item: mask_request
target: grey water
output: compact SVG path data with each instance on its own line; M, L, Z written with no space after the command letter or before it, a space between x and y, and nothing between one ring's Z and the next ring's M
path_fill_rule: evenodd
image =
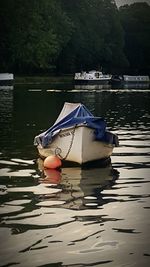
M123 267L127 266L138 267L150 266L150 158L150 88L137 88L133 86L131 88L91 87L74 87L68 84L27 84L10 87L0 87L0 266L41 267L85 267L92 266ZM44 170L42 161L38 156L36 149L33 145L34 136L47 129L53 124L62 108L64 102L81 102L95 115L105 118L109 130L117 134L121 145L114 149L110 164L104 168L100 167L81 170L79 167L62 168L61 170Z

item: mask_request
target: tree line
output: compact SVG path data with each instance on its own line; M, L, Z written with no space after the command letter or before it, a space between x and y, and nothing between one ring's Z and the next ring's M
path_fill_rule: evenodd
M145 3L135 3L129 6L127 5L118 9L114 0L32 0L28 1L18 0L0 0L0 27L1 31L0 44L0 72L10 71L19 74L35 74L39 73L60 74L71 74L77 71L84 70L97 69L102 67L105 72L116 73L150 74L150 6Z

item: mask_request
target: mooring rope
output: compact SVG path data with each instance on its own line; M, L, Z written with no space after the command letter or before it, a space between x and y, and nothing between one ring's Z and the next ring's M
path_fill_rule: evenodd
M65 156L66 157L62 157L61 155L62 151L61 148L57 147L55 150L55 155L60 157L62 159L60 160L65 160L68 156L70 152L72 147L75 134L76 125L75 125L72 131L72 136L70 144L67 152Z

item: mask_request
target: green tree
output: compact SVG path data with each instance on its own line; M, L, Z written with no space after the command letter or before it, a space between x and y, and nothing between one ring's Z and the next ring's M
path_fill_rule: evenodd
M135 3L129 6L128 5L121 7L119 11L120 13L121 22L125 33L125 52L128 59L130 63L130 67L129 71L132 73L139 74L143 73L144 74L150 74L150 6L146 3Z
M5 71L11 71L23 73L46 72L56 71L58 73L72 73L76 70L97 68L102 66L104 70L111 71L115 69L119 69L127 65L127 61L123 52L124 38L122 27L120 23L118 10L113 0L43 0L32 0L28 1L18 0L0 0L0 23L1 31L0 54L1 68Z
M58 59L58 66L63 65L60 63L65 62L64 66L65 70L69 72L69 70L72 72L82 69L88 69L95 68L102 65L104 69L111 70L114 68L119 68L123 66L127 65L127 61L124 55L123 49L124 43L124 39L122 27L120 23L118 10L116 6L113 1L109 0L104 1L102 0L80 0L72 1L62 0L62 4L65 11L73 22L74 26L74 31L72 37L68 43L64 48Z
M50 0L32 0L28 1L18 0L6 0L1 2L1 21L3 26L2 37L2 41L0 45L0 58L4 68L11 69L21 72L32 72L36 70L49 70L55 67L55 61L64 46L70 37L70 33L72 30L72 25L69 19L57 3L60 1ZM65 32L63 32L63 28L65 28Z

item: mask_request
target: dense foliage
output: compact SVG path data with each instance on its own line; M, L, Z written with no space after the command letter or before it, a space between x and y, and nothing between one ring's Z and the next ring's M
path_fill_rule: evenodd
M148 4L144 3L136 3L130 6L124 6L120 8L120 15L121 21L125 34L125 53L130 63L130 68L134 74L143 74L145 73L150 74L150 7Z
M145 71L149 72L150 52L149 46L150 42L150 7L144 3L125 6L118 10L113 0L43 0L32 0L28 1L18 0L0 0L0 25L1 31L0 52L1 72L10 71L16 73L24 73L28 74L41 73L72 73L78 70L98 68L102 66L106 72L141 71Z

